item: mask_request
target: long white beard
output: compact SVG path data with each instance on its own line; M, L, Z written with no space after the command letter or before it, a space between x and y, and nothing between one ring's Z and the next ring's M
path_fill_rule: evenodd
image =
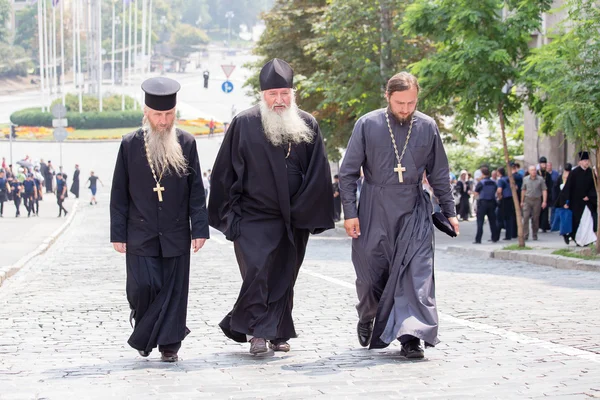
M308 143L312 143L314 139L314 133L299 114L299 110L294 100L292 100L291 105L284 111L280 114L269 108L263 97L260 101L261 120L264 132L269 142L276 146L289 143L294 143L298 144L303 142Z
M186 175L188 164L183 154L181 146L177 138L176 129L175 125L165 130L158 130L153 128L148 119L144 116L143 123L143 128L145 132L145 140L147 144L149 152L148 156L157 174L164 174L170 172L175 174L180 177Z

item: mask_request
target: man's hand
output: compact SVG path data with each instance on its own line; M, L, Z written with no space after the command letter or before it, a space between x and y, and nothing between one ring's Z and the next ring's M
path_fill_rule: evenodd
M198 252L204 245L206 241L206 239L204 238L200 238L196 239L193 239L192 242L192 248L194 253Z
M454 229L457 235L459 235L459 222L457 217L450 217L448 219L450 223Z
M113 243L113 246L116 251L120 253L126 253L126 243L120 243L116 242L118 243Z
M587 196L582 199L585 201L589 201L589 197Z
M569 209L569 205L567 204L566 203L563 207L566 209Z
M355 239L357 239L360 235L360 228L359 219L357 218L351 218L353 219L349 219L345 220L344 225L346 231L348 235L349 236Z
M545 209L547 207L547 203L545 201L541 203L543 204L541 205L542 209Z

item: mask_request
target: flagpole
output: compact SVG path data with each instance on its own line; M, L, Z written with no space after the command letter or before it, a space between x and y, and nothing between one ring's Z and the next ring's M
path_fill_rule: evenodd
M131 1L129 1L129 17L128 40L128 86L129 88L132 84L132 31L132 27L133 23L132 18L133 17ZM136 108L136 103L134 100L134 111Z
M81 64L81 27L82 9L82 5L81 0L74 0L77 4L77 58L78 67L77 68L78 71L77 78L79 88L78 92L79 102L79 113L83 112L82 108L83 82L83 76Z
M103 110L103 96L102 91L103 69L102 44L102 28L101 5L101 0L98 0L98 60L99 64L98 77L98 85L99 107L99 111L102 112Z
M56 5L52 4L52 43L53 65L52 69L53 77L53 81L55 88L56 92L54 93L58 94L59 90L58 86L57 67L57 48L56 44L57 40L56 29Z
M139 59L138 56L138 50L137 46L138 40L138 1L134 0L134 60L133 58L134 66L134 77L136 73L137 75L137 71L139 67L138 64Z
M74 89L77 90L77 59L76 50L77 46L76 45L77 41L76 36L76 18L75 14L76 10L76 1L71 2L71 11L72 33L72 58L73 64L72 68L73 78Z
M148 55L147 72L149 75L151 71L152 53L151 40L152 42L152 14L153 0L150 0L149 3L148 24Z
M125 44L126 36L125 38L126 20L126 0L122 0L123 4L122 30L122 53L121 76L121 80L122 102L122 111L126 110L125 109Z
M116 20L115 15L115 11L116 5L115 0L112 0L112 45L111 68L111 86L113 86L114 88L115 82L115 41L116 39L115 34Z
M65 51L64 42L64 0L60 2L60 14L61 46L61 81L62 101L63 107L66 103L65 82L65 70L64 49Z
M43 50L45 63L44 64L44 73L46 80L48 92L48 97L50 97L51 90L51 84L49 72L49 65L50 63L48 49L48 44L47 21L46 2L41 0L42 4L42 9L43 31ZM44 100L46 103L49 99L45 98ZM50 109L48 103L45 104Z
M42 100L42 112L46 112L46 101L44 71L44 66L45 62L44 55L44 49L43 40L44 42L43 33L43 20L42 5L41 1L38 1L38 36L39 56L40 68L39 66Z
M146 31L147 23L146 25L147 11L147 0L142 0L142 25L141 48L141 58L140 69L142 76L145 72L146 52Z

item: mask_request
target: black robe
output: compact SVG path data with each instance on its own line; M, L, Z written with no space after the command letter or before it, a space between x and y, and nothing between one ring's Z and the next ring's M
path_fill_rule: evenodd
M563 189L564 199L568 204L573 214L572 223L572 230L571 237L575 239L578 228L586 206L589 208L594 220L594 231L597 232L597 195L591 168L583 169L577 165L570 173ZM586 197L590 199L587 201L582 200Z
M75 198L79 198L79 190L80 184L79 182L80 170L75 170L73 177L73 182L71 186L70 191L72 193L77 197Z
M188 164L188 175L181 177L171 174L165 175L159 183L164 187L163 202L159 202L157 193L152 190L157 186L147 161L142 129L124 136L117 158L112 184L110 210L111 218L111 242L127 243L127 296L135 323L135 329L128 342L134 349L150 351L158 345L167 345L180 342L189 333L186 323L191 239L209 237L205 197L195 138L187 132L177 130L178 139Z
M224 233L228 240L234 241L234 247L243 282L239 296L232 310L220 323L220 327L229 338L239 342L246 342L246 335L269 339L286 339L296 337L292 316L293 288L298 272L303 260L309 233L317 234L334 227L333 216L333 197L330 171L321 134L317 123L311 115L301 111L301 116L315 133L313 144L292 144L290 156L286 161L288 146L277 147L268 142L262 128L259 106L256 106L237 115L233 120L226 134L212 171L210 197L208 209L210 225ZM290 194L290 189L294 190L296 194ZM298 173L301 179L297 181Z

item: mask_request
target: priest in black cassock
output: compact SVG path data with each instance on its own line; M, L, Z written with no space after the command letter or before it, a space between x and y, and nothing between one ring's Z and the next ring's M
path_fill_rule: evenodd
M449 179L449 166L437 125L432 118L416 110L420 86L415 77L402 71L387 82L386 95L388 107L370 112L356 122L340 171L340 187L347 234L353 238L352 259L357 276L356 284L359 302L357 306L359 319L357 330L359 342L363 347L384 348L397 339L402 343L401 354L409 358L423 358L424 354L420 341L424 340L426 347L438 344L438 318L435 298L432 205L422 187L422 177L425 172L443 213L457 234L459 227ZM356 181L360 176L361 166L364 172L364 181L357 208Z
M145 358L158 345L162 361L173 362L178 360L177 354L183 340L189 332L186 323L189 281L190 255L190 245L196 253L209 237L209 231L204 189L195 139L192 135L175 127L176 109L176 94L180 87L179 83L169 78L159 77L146 80L142 85L145 95L143 127L124 136L118 153L113 180L110 205L111 223L111 241L118 252L126 254L127 281L126 285L127 297L131 310L131 320L135 321L134 329L128 343Z
M256 355L270 355L273 351L290 351L288 340L297 337L292 317L293 289L304 256L310 232L315 234L334 227L333 216L333 196L330 171L323 140L317 123L311 115L298 109L294 101L293 70L284 60L272 59L260 71L261 103L238 114L232 121L219 152L212 172L210 197L208 209L210 225L224 233L227 239L232 241L243 281L238 298L231 312L219 323L225 335L238 342L250 342L250 353Z
M597 219L597 194L594 182L593 172L590 167L589 154L586 150L578 153L579 159L578 166L572 169L568 177L562 192L565 202L564 208L569 208L572 212L572 225L571 238L575 241L576 234L586 206L588 207L592 215L594 224L594 232L598 232Z

